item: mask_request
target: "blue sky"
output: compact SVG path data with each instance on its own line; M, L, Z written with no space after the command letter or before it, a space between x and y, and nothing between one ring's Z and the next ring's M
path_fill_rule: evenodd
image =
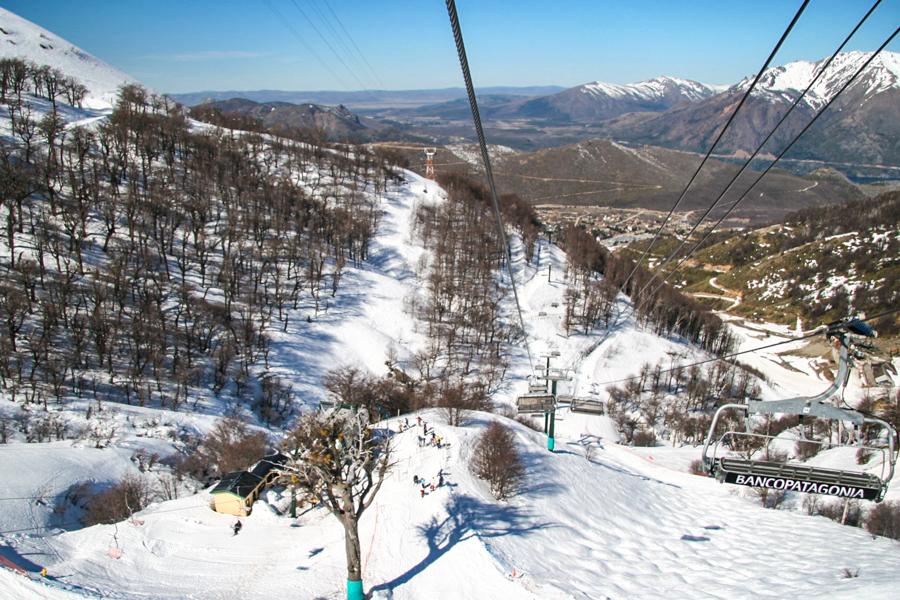
M161 92L272 89L300 90L421 89L461 86L461 78L443 0L0 0L0 5L56 33ZM575 85L596 80L625 83L671 74L708 83L732 83L756 71L802 2L798 0L618 0L456 0L476 86ZM775 63L826 57L871 5L871 0L812 0ZM873 50L900 22L900 0L884 0L849 49ZM900 51L896 41L887 49Z

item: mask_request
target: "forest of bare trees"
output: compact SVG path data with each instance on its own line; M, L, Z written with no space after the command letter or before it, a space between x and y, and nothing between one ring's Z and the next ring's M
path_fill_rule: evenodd
M428 381L440 380L451 386L465 379L484 393L496 387L503 377L507 364L504 346L520 333L509 326L502 307L506 291L500 280L499 273L505 257L485 190L461 176L450 175L440 182L448 194L447 202L421 205L415 216L416 233L431 252L424 257L419 267L425 290L424 296L416 300L414 314L424 322L430 342L429 348L415 357L414 363L422 378Z
M338 292L344 267L364 261L380 215L379 195L396 175L382 160L358 147L320 147L297 141L211 127L191 127L180 107L137 86L124 86L112 116L92 126L66 128L55 108L37 120L22 93L57 94L69 84L49 70L4 60L1 87L13 140L0 140L0 288L0 387L14 400L46 406L73 397L182 409L209 392L227 394L253 408L266 422L277 422L290 413L292 398L282 382L268 371L270 329L305 325L290 319L299 312L314 319Z
M635 377L608 389L607 411L626 443L642 446L655 445L659 440L666 439L674 446L685 444L695 445L703 441L710 425L712 412L721 405L730 402L742 402L749 398L759 398L761 391L759 378L742 365L722 360L711 362L704 366L677 367L674 355L670 362L644 363Z
M46 99L56 108L58 100L62 99L66 104L80 108L87 92L87 88L72 77L66 75L59 70L46 65L40 65L18 58L1 58L0 63L0 103L22 105L25 95L30 94Z
M645 286L654 275L642 267L634 268L634 261L610 253L584 229L571 225L560 235L560 245L567 253L569 274L572 285L567 298L566 326L570 329L580 325L586 331L601 324L608 325L614 310L614 300L619 290L631 297L636 317L640 323L660 336L679 336L714 354L725 354L733 348L734 339L723 322L712 311L668 285L664 285L654 291L655 285ZM598 283L594 277L601 273L605 278Z

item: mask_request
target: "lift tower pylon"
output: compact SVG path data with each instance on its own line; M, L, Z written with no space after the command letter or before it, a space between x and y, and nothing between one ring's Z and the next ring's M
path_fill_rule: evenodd
M426 162L425 177L434 181L435 175L433 159L436 153L436 148L423 148L426 156Z

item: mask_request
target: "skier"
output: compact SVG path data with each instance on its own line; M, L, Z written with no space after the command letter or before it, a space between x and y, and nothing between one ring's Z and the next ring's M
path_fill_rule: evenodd
M414 484L417 485L419 484L419 479L418 475L414 475L413 478Z
M242 524L240 520L238 519L234 524L232 527L233 531L233 536L236 536L242 528Z

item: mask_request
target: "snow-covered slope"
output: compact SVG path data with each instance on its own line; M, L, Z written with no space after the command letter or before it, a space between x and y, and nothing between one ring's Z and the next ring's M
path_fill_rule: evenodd
M755 95L766 98L787 96L791 101L805 89L826 63L827 59L816 61L797 61L768 69L763 75L754 91ZM837 55L824 74L808 92L803 102L815 109L820 109L873 54L870 52L854 51ZM900 53L884 51L875 57L863 73L850 85L845 93L855 92L865 98L890 90L900 89ZM754 77L747 77L736 85L737 89L744 90L752 81Z
M584 598L745 598L758 597L857 598L867 595L891 596L900 562L896 543L796 511L764 510L741 490L686 473L687 464L699 455L698 448L630 448L618 445L608 417L573 414L562 408L557 421L557 453L548 453L544 436L503 417L477 413L464 428L446 426L436 411L420 413L450 446L418 446L416 429L399 431L400 418L381 424L393 430L395 465L376 501L362 518L363 578L374 598L527 599ZM0 599L101 597L170 599L269 598L291 594L303 598L341 598L346 577L342 529L323 509L308 510L295 520L282 515L289 498L270 491L246 520L239 536L231 535L232 518L210 511L206 493L155 504L127 522L47 535L8 531L46 512L19 501L4 518L0 555L31 566L32 581L0 570ZM403 312L403 298L418 286L414 268L423 249L410 237L410 222L416 203L443 201L434 184L407 172L407 182L386 193L384 215L367 265L347 270L345 290L310 329L286 331L272 349L272 360L305 401L320 395L320 373L338 364L359 364L379 373L391 345L402 359L423 342L412 319ZM633 374L641 364L669 356L681 363L703 356L684 343L662 340L637 328L622 297L617 325L603 336L563 335L564 254L543 242L536 265L523 267L520 248L513 248L533 355L559 351L555 364L573 366L575 378L567 390L579 394L602 394L602 382ZM513 429L529 475L523 492L507 503L497 503L467 469L473 441L491 419L500 419ZM70 462L104 456L118 473L127 467L122 450L69 449L57 453L42 445L4 447L0 496L36 496L33 487L57 483ZM524 387L528 366L523 347L513 351L509 385L497 397L510 402ZM441 472L447 485L422 495L412 481L414 474L431 481ZM815 379L795 376L788 387L820 385ZM30 464L28 477L17 475L13 465ZM776 376L779 368L760 362L759 367ZM843 578L843 569L860 573L856 578ZM92 461L95 478L107 475ZM46 565L47 580L35 572ZM131 436L126 448L142 442ZM23 488L8 488L16 480Z
M605 96L621 99L627 98L633 100L649 102L664 100L671 104L676 104L679 100L688 101L696 101L701 100L714 94L715 90L711 87L698 82L674 77L662 76L641 82L628 84L612 84L598 81L582 85L578 89L585 94L597 96Z
M634 112L661 112L676 106L701 101L716 94L714 89L698 82L671 77L658 77L647 81L629 84L611 84L598 81L571 88L555 94L535 98L522 103L516 103L516 113L521 116L594 123L603 120Z
M900 563L895 543L821 518L763 509L711 480L676 471L598 437L572 435L555 455L543 449L543 436L511 421L529 476L523 492L507 503L497 503L466 467L473 439L493 416L480 414L465 428L443 426L433 412L422 414L450 447L418 447L417 428L398 433L399 419L382 424L394 430L395 468L361 523L364 582L375 598L530 599L594 598L745 598L760 597L855 598L877 593L890 595ZM74 596L134 598L271 598L293 593L303 598L341 598L345 573L342 529L324 509L307 510L296 520L276 514L275 507L285 509L287 498L269 495L268 502L259 502L238 536L231 536L233 518L209 511L205 496L186 498L151 507L129 522L62 534L49 540L22 540L16 551L48 567L51 587L67 586ZM435 480L440 470L446 484L422 496L412 476ZM860 572L858 578L842 578L843 569ZM121 551L120 559L111 558L111 548ZM0 598L14 598L6 588Z
M0 58L22 58L40 65L49 65L76 79L88 88L88 94L84 104L87 108L100 109L112 107L118 89L122 84L138 83L135 79L100 60L58 36L23 18L5 9L0 6Z

